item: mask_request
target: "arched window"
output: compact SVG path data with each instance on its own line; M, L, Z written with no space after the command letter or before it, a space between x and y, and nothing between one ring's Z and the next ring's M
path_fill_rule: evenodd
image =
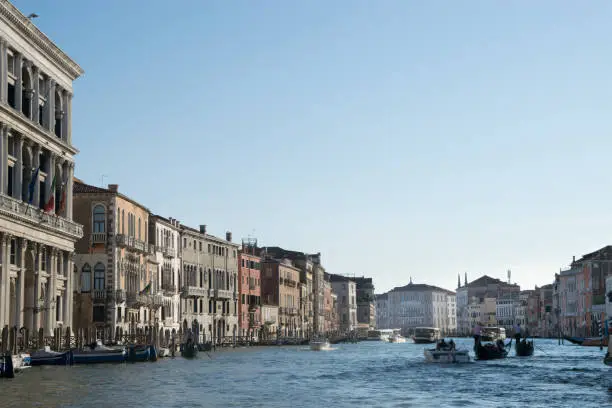
M126 211L122 210L121 219L121 234L125 234L125 212Z
M82 268L81 281L81 292L86 293L87 293L91 291L91 268L89 264L85 264Z
M200 285L198 286L203 287L204 285L204 275L201 267L199 270Z
M141 220L139 217L138 222L138 240L142 240L141 231Z
M96 205L93 210L93 233L105 233L105 210L104 206L100 205Z
M101 291L105 289L105 269L104 265L100 262L99 262L95 265L94 270L94 290L99 290Z

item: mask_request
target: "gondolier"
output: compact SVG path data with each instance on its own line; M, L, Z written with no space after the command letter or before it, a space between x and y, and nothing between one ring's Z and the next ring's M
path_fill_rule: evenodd
M478 344L480 341L481 334L482 330L482 328L479 322L474 326L473 330L473 334L475 342L475 344Z
M513 326L514 331L514 336L517 342L520 341L521 335L521 328L520 323L518 323Z

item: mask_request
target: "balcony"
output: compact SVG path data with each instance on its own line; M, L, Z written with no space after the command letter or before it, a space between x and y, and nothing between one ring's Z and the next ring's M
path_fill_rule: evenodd
M162 251L161 251L165 257L176 257L176 249L174 248L166 247L162 247Z
M120 303L125 302L126 298L126 294L125 290L119 289L120 290L116 290L115 299L117 303Z
M149 295L150 305L151 307L155 309L159 308L159 307L163 306L163 296L161 295L151 295L150 297Z
M107 241L107 234L103 232L101 233L92 233L91 236L91 243L93 244L97 244L101 243L105 244Z
M13 198L0 193L0 213L38 228L43 225L56 232L78 239L83 238L83 227L79 224L59 216L46 213L40 209Z
M104 302L106 299L106 291L104 290L94 290L92 293L92 298L94 302Z
M191 297L195 298L196 297L206 297L208 293L208 289L194 286L184 286L182 289L181 293L182 297L186 298Z
M232 299L233 297L233 291L229 290L215 289L209 289L209 297L217 298L222 299Z
M149 253L149 245L142 241L138 240L133 237L128 236L124 234L116 234L116 242L118 246L126 247L144 253Z
M169 295L170 296L176 294L177 290L177 286L175 284L167 283L162 283L162 284L161 288L165 295Z
M126 304L127 302L128 307L136 308L144 306L150 303L149 296L145 295L142 295L136 292L128 292L127 295L127 299Z

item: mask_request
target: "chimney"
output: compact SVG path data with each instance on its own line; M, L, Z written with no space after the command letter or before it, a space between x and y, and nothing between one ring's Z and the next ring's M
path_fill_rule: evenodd
M226 240L229 242L233 241L232 240L232 233L228 231L227 233L226 231Z
M205 225L201 225L199 226L200 230L201 235L202 234L206 234L206 227L208 227L204 224Z
M173 219L174 218L170 217L168 219L171 225L173 225Z
M109 191L117 193L118 191L118 184L108 184L108 189Z
M573 256L573 259L572 263L575 263L575 256Z
M180 222L179 220L175 220L175 224L178 229L180 226Z

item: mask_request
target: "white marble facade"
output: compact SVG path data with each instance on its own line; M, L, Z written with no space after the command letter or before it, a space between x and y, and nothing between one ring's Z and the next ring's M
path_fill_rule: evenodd
M71 118L72 82L83 73L82 69L35 27L33 23L8 2L0 2L0 261L0 326L25 327L33 331L43 328L46 335L51 335L54 328L70 326L72 311L73 265L74 243L83 235L82 226L72 221L72 191L75 149L72 145Z

